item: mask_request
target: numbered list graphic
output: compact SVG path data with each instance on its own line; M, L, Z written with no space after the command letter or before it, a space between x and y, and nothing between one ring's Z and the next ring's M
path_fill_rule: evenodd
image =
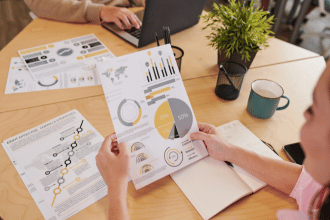
M165 55L160 49L157 53L155 52L147 51L148 57L149 55L149 60L141 61L141 65L142 71L145 76L147 82L154 82L168 77L176 74L173 64L172 59L169 55Z
M186 103L179 99L175 98L170 98L160 105L156 111L154 119L155 127L160 135L167 140L173 140L177 138L183 138L190 130L192 126L193 122L193 117L192 112L190 108Z
M119 122L125 126L133 126L137 124L141 118L142 114L142 110L141 107L137 101L129 99L125 99L121 101L118 107L117 115L118 115Z
M61 185L65 182L64 175L68 174L69 170L68 171L68 167L71 163L71 157L75 155L74 148L78 147L77 140L80 139L80 135L79 135L83 130L83 128L82 128L84 120L83 119L79 127L76 129L77 133L73 138L74 138L74 142L72 142L70 146L71 148L71 150L67 153L68 157L69 158L64 161L65 168L61 170L61 172L62 176L57 180L58 186L58 187L53 190L54 196L53 202L52 202L51 206L53 206L55 202L57 195L61 193ZM50 171L46 171L45 174L48 175L52 172ZM54 153L53 156L56 157L60 152L58 153ZM63 138L60 138L60 140L63 140ZM63 165L59 166L62 167Z

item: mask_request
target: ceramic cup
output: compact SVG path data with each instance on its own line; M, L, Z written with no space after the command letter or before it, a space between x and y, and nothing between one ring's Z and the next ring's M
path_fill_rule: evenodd
M252 115L258 118L267 119L274 115L276 110L281 110L285 109L289 106L290 100L288 97L284 95L284 91L282 87L278 84L270 80L263 79L259 79L254 81L251 86L251 90L249 98L247 107L247 111ZM287 103L282 107L278 107L279 102L281 97L287 99Z

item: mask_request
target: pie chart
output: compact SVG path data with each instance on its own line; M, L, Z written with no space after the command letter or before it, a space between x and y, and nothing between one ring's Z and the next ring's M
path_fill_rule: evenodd
M174 98L170 98L160 105L156 111L154 120L155 126L158 132L164 139L168 139L173 140L177 138L183 138L190 130L193 122L193 118L191 109L186 103L179 99Z

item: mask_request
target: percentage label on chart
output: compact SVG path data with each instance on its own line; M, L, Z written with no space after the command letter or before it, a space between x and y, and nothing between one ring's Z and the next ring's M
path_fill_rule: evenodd
M182 120L189 117L187 113L184 113L178 116L179 120Z
M169 117L169 115L167 114L164 114L159 116L162 118L160 119L163 120Z
M164 134L168 134L170 131L167 129L166 128L163 132Z

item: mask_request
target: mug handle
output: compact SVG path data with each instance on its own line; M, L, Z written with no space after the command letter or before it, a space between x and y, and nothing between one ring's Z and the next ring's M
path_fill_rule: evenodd
M289 97L288 97L284 95L283 95L279 98L283 98L287 99L287 101L286 105L282 106L283 107L279 107L275 110L282 110L286 109L289 105L290 101Z

